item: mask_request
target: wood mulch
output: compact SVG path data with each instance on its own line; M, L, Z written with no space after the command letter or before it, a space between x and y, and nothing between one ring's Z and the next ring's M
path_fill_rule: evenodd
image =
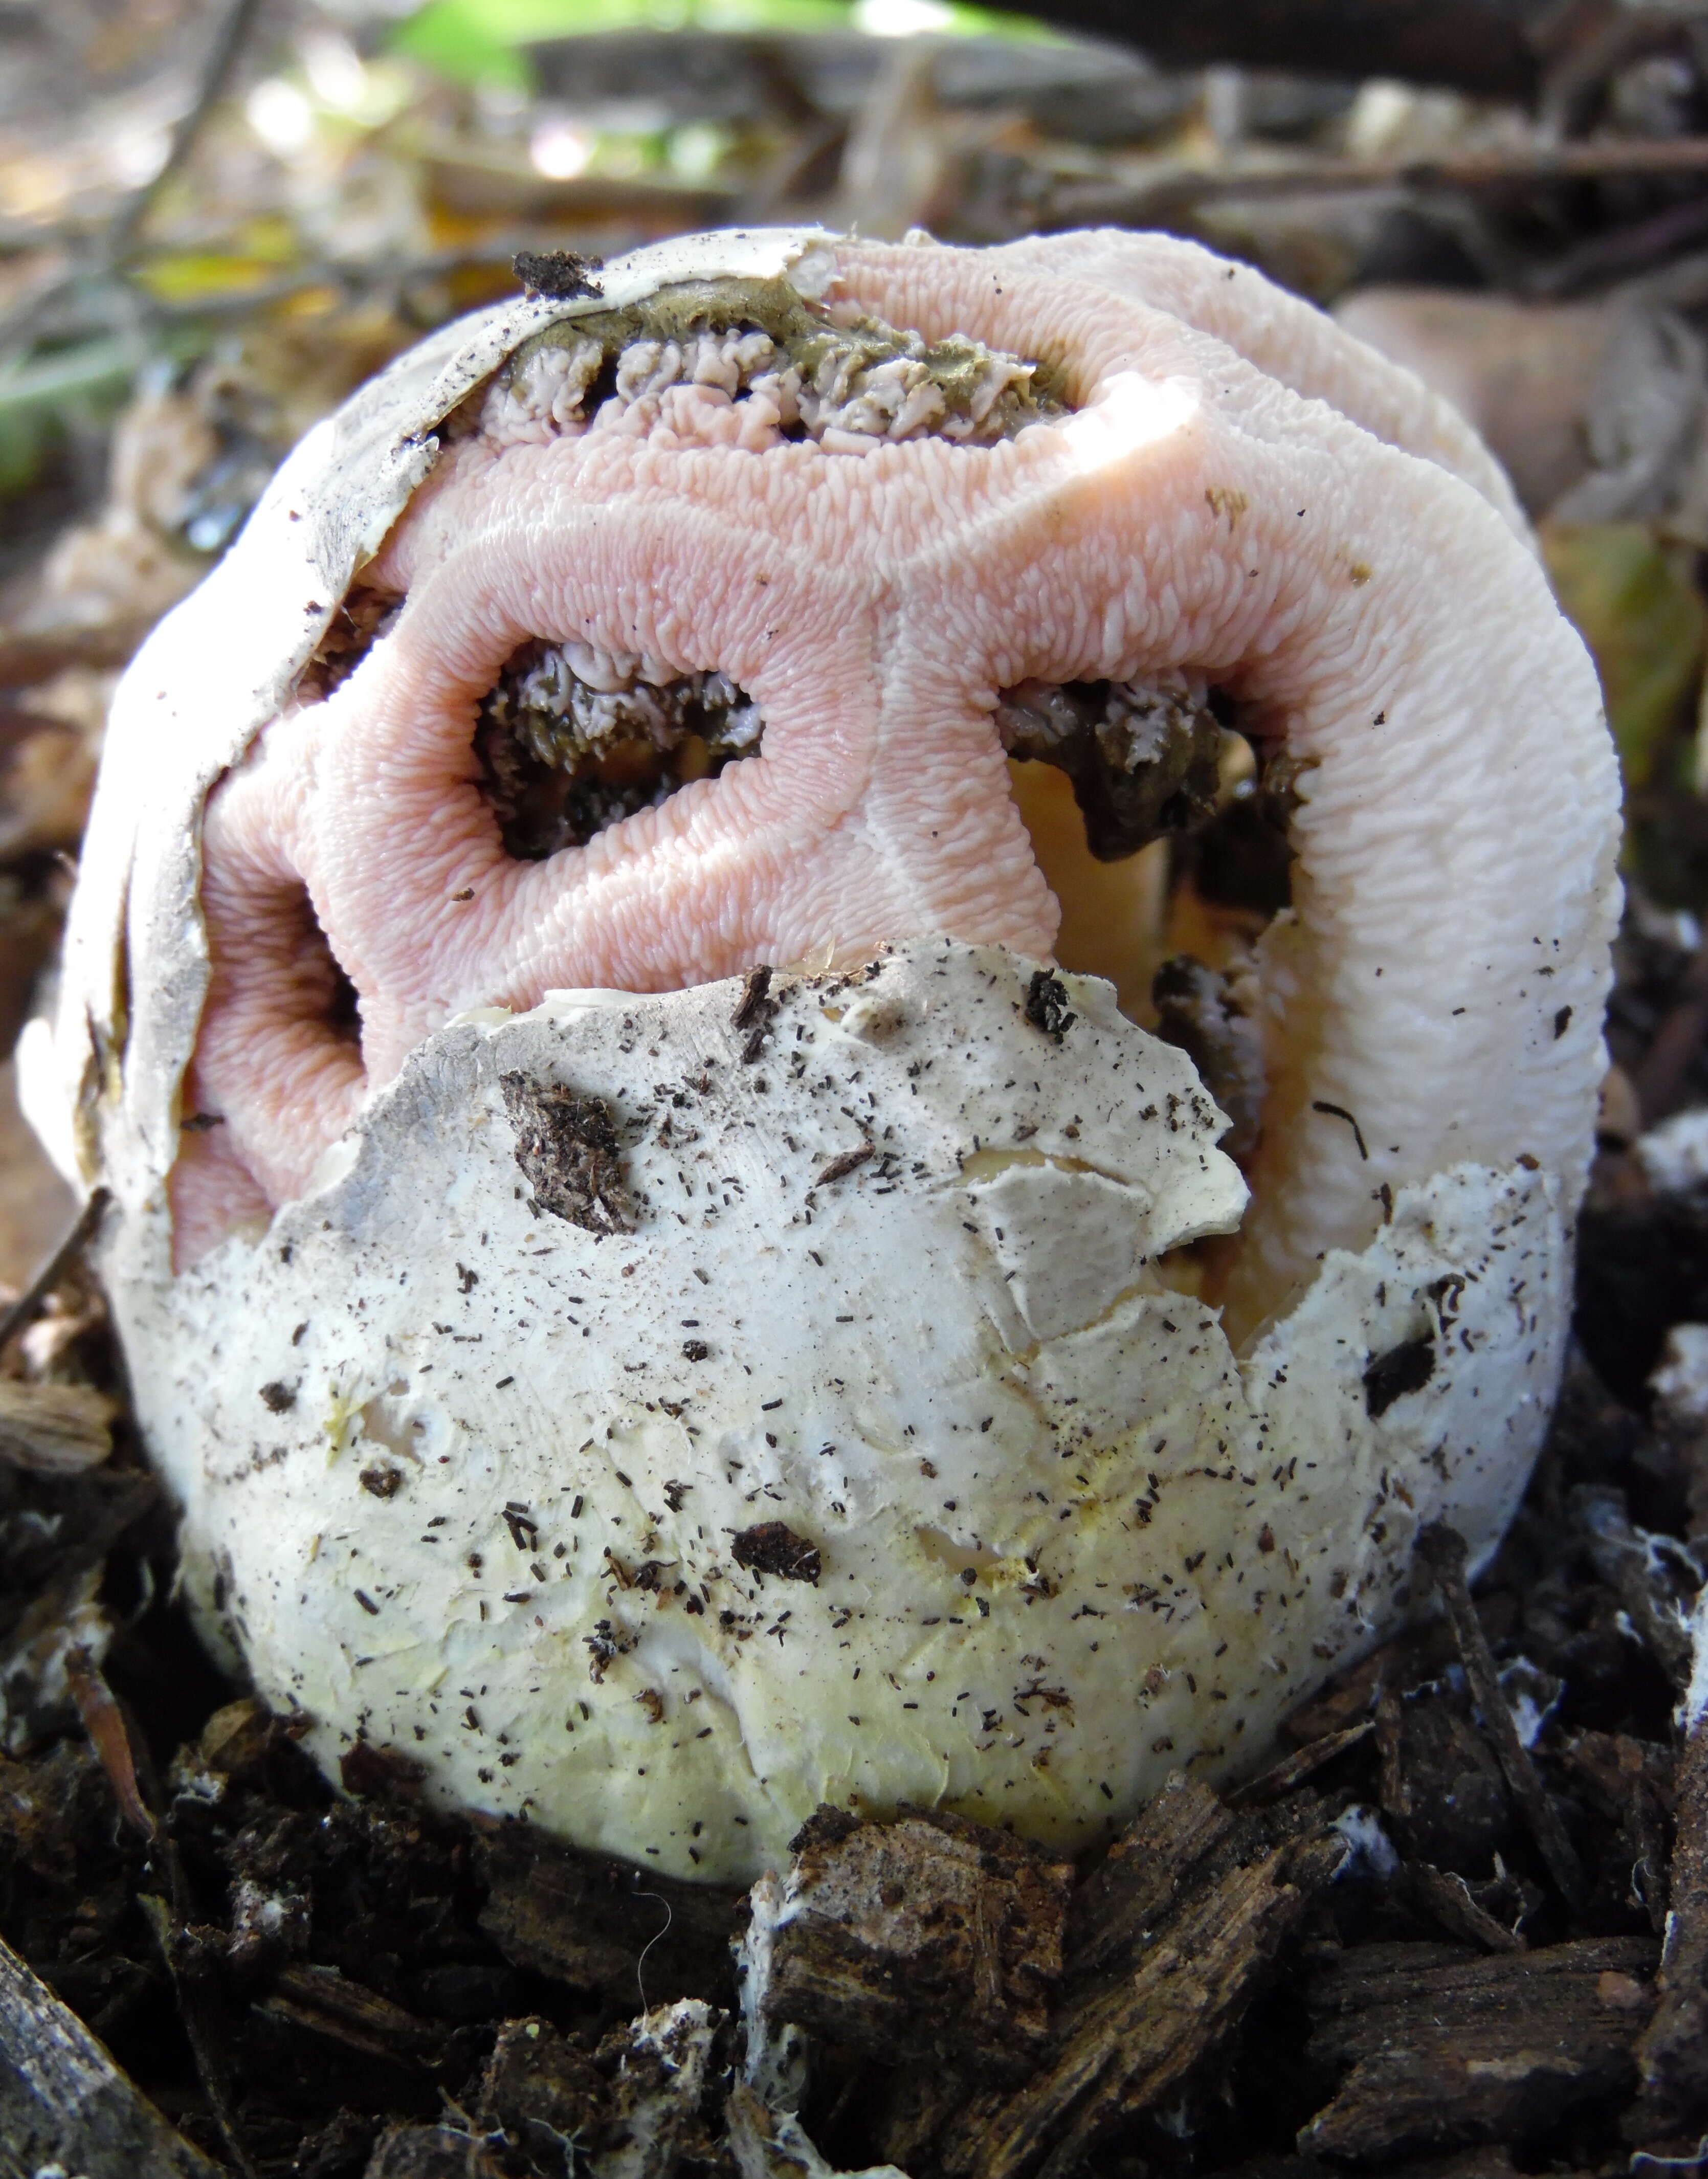
M1708 1726L1683 1731L1704 1449L1656 1433L1634 1399L1666 1325L1585 1314L1564 1397L1521 1515L1473 1600L1453 1532L1426 1532L1419 1561L1442 1607L1332 1683L1291 1721L1290 1747L1266 1774L1224 1795L1182 1775L1109 1847L1074 1865L953 1816L906 1809L885 1825L822 1810L796 1840L785 1913L775 1886L759 1901L766 1941L739 1954L750 1902L579 1852L527 1829L431 1812L404 1755L358 1744L333 1794L279 1721L218 1678L171 1603L171 1526L129 1439L104 1321L72 1284L53 1303L58 1343L76 1345L112 1457L63 1437L58 1468L0 1457L0 1637L7 1716L0 1805L0 2179L56 2165L98 2179L233 2171L255 2179L570 2179L715 2173L755 2179L894 2165L914 2179L1134 2179L1156 2171L1285 2179L1335 2171L1486 2179L1508 2172L1697 2168L1708 2116ZM1585 1221L1584 1292L1597 1293L1627 1260L1708 1209L1645 1196L1613 1150ZM117 1630L101 1665L78 1633L93 1612Z

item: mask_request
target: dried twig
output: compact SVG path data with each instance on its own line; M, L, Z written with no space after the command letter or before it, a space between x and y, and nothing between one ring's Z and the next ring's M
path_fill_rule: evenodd
M118 206L104 239L104 250L109 265L122 260L163 187L187 161L212 110L228 86L243 49L261 12L262 0L229 0L205 57L192 102L173 129L166 156L155 173Z
M153 1840L157 1827L142 1798L124 1716L89 1649L80 1646L67 1653L66 1677L90 1742L108 1779L126 1823L144 1839Z
M1343 1752L1363 1741L1374 1729L1375 1720L1368 1719L1350 1726L1329 1733L1302 1747L1265 1772L1224 1796L1227 1805L1234 1809L1262 1805L1281 1798Z
M1538 86L1551 30L1558 19L1575 16L1555 0L1149 0L1140 8L1129 0L997 0L997 5L1034 15L1054 25L1120 43L1140 43L1150 61L1166 68L1224 64L1353 80L1371 75L1443 85L1479 96L1527 100Z
M261 13L263 0L229 0L205 57L190 103L173 129L164 160L152 176L122 200L103 229L98 231L63 270L27 294L0 317L0 356L39 337L44 312L87 279L110 281L119 272L149 212L166 184L184 165L217 102L228 86L244 47Z
M244 2179L260 2179L239 2130L235 2095L229 2077L224 1992L211 1973L204 1940L191 1932L194 1893L174 1841L159 1819L159 1787L145 1746L140 1758L124 1712L87 1650L73 1651L67 1660L68 1680L86 1731L127 1822L148 1840L151 1863L167 1895L145 1893L138 1899L178 1995L179 2013L200 2083L233 2165Z
M0 1317L0 1353L32 1321L96 1230L110 1197L104 1187L94 1189L66 1237L16 1301Z
M1661 140L1624 139L1449 154L1432 158L1235 159L1208 168L1170 164L1153 178L1116 189L1102 184L1057 191L1048 204L1051 227L1102 222L1134 226L1148 226L1193 206L1233 199L1271 199L1294 195L1390 190L1480 192L1547 184L1626 177L1708 175L1708 136Z
M1558 1890L1574 1910L1582 1907L1588 1892L1581 1864L1519 1733L1499 1682L1496 1661L1470 1594L1466 1577L1467 1545L1458 1530L1437 1521L1420 1529L1415 1544L1415 1561L1439 1588L1470 1688L1504 1774Z

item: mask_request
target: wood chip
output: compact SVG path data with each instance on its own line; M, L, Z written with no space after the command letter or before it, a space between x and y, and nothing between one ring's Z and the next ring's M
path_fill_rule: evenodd
M1226 1795L1227 1807L1234 1809L1262 1805L1278 1799L1348 1748L1361 1743L1373 1731L1374 1721L1367 1720L1325 1735L1306 1744L1265 1772Z
M113 1402L90 1387L0 1380L0 1463L38 1474L68 1475L102 1464L112 1452Z
M1420 1571L1432 1578L1440 1590L1482 1721L1493 1742L1502 1769L1562 1898L1575 1909L1583 1905L1588 1891L1581 1863L1518 1731L1510 1706L1501 1688L1493 1654L1469 1590L1466 1576L1467 1550L1464 1539L1447 1523L1428 1523L1418 1532L1414 1561Z
M1299 1809L1303 1831L1272 1842L1256 1816L1233 1817L1208 1788L1175 1775L1074 1900L1063 2004L1052 2023L1050 2055L1035 2076L1013 2094L986 2089L939 2112L939 2160L948 2179L1066 2179L1134 2115L1169 2101L1197 2068L1223 2047L1268 1975L1284 1939L1345 1857L1345 1841L1314 1825L1308 1808ZM893 2134L883 2146L906 2163Z
M283 1969L261 2009L365 2056L395 2065L432 2066L445 2054L445 2029L412 2013L360 1984L321 1968L293 1965Z
M759 963L748 969L744 978L740 997L732 1016L732 1025L738 1029L750 1028L760 1018L767 1003L774 971L769 964Z
M1581 1940L1537 1951L1476 1957L1455 1947L1419 1943L1375 1943L1349 1950L1305 1984L1303 1998L1315 2023L1307 2061L1343 2077L1337 2094L1299 2135L1304 2153L1365 2161L1487 2141L1519 2142L1550 2133L1574 2105L1621 2094L1636 2082L1636 2044L1650 2015L1657 1947L1650 1937Z
M92 2174L124 2174L124 2179L219 2179L219 2168L184 2140L118 2067L102 2044L8 1947L0 1942L0 2179L35 2179L46 2168Z
M1047 2006L1062 1974L1063 1931L1073 1873L1007 1835L945 1814L909 1811L894 1824L865 1823L825 1807L793 1841L795 1858L771 1950L771 1974L765 1998L766 2017L821 2033L887 2063L932 2058L991 2078L1024 2077L1042 2056L1050 2034Z
M1685 1709L1688 1729L1678 1768L1676 1835L1671 1868L1671 1896L1659 1981L1659 2004L1641 2046L1642 2095L1639 2109L1644 2138L1708 2121L1708 1717L1700 1693L1708 1684L1708 1608L1699 1603L1693 1622L1695 1667Z
M364 2179L499 2179L502 2166L487 2153L484 2143L451 2127L408 2125L388 2129L377 2141L365 2171Z
M1408 1863L1406 1874L1412 1893L1428 1914L1448 1934L1491 1952L1511 1952L1525 1950L1525 1940L1518 1930L1502 1922L1474 1896L1464 1876L1439 1869L1424 1861Z
M552 1841L523 1824L477 1824L475 1835L476 1869L489 1893L479 1924L513 1965L560 1979L579 1990L624 1993L641 2001L640 1962L645 1954L645 1997L654 2001L685 1995L728 2003L734 1993L729 1946L736 1932L738 1895L711 1886L685 1883Z

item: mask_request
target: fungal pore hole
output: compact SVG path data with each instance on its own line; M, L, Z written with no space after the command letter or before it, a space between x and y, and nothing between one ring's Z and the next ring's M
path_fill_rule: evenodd
M475 740L482 785L508 853L519 860L541 860L566 847L584 845L602 830L667 799L693 781L716 777L730 764L761 754L764 724L758 706L728 676L716 671L673 674L651 661L534 639L513 652L478 707Z
M1184 1051L1231 1123L1220 1144L1237 1161L1249 1163L1260 1140L1265 1082L1255 947L1273 914L1289 903L1291 849L1288 827L1297 799L1297 768L1237 730L1237 708L1218 691L1181 683L1026 683L1001 694L994 722L1009 760L1012 789L1040 868L1062 908L1055 957L1063 968L1107 979L1128 1016Z

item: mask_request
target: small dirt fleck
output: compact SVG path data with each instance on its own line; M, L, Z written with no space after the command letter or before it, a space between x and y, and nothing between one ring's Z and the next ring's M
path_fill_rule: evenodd
M767 1002L773 974L772 967L766 963L759 963L750 969L744 977L741 995L732 1017L732 1025L739 1029L750 1028L760 1018Z
M869 1142L831 1158L817 1174L814 1186L823 1186L833 1183L855 1171L875 1155L875 1145Z
M1068 1005L1068 994L1060 979L1047 969L1035 970L1028 984L1023 1010L1027 1022L1058 1044L1076 1018Z
M819 1549L780 1521L762 1523L735 1534L730 1551L736 1562L750 1571L816 1584L821 1576L822 1561Z
M603 259L567 250L538 252L524 250L515 253L512 260L512 272L528 294L563 299L601 295L602 285L590 276L603 269Z
M563 1084L536 1082L514 1070L500 1078L507 1111L517 1133L516 1161L532 1187L537 1207L600 1236L632 1232L635 1209L624 1177L622 1149L608 1106L599 1098L583 1095Z
M1422 1387L1433 1375L1436 1356L1433 1335L1425 1334L1401 1343L1371 1360L1363 1376L1367 1412L1372 1419L1379 1419L1399 1398Z

